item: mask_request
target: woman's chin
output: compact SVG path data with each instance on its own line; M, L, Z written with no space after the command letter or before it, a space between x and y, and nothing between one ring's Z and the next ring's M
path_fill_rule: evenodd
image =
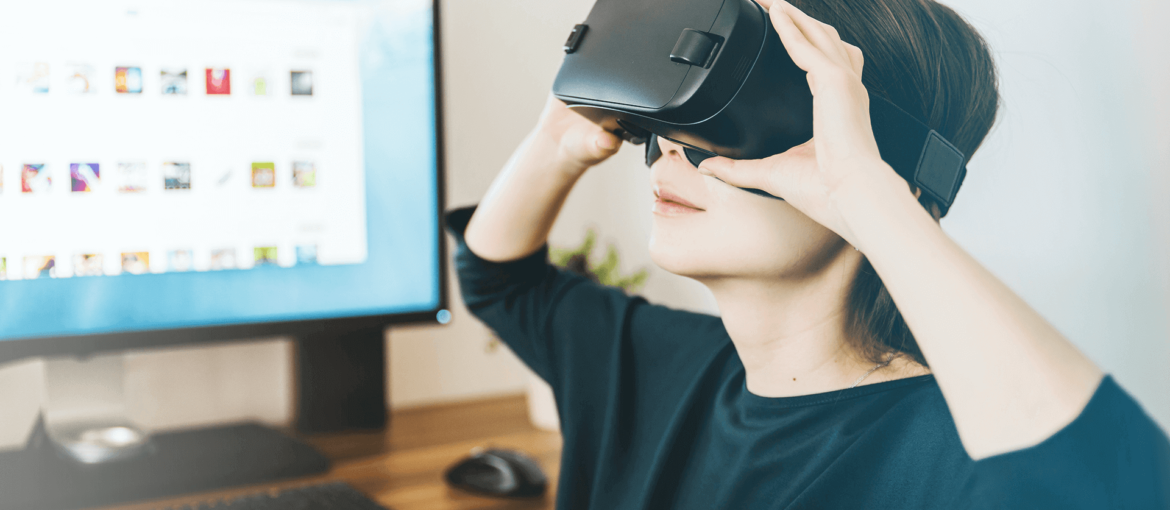
M652 235L649 250L649 254L652 261L659 267L668 272L682 276L686 276L694 270L694 259L693 255L688 255L690 250L675 246L666 245L659 241Z

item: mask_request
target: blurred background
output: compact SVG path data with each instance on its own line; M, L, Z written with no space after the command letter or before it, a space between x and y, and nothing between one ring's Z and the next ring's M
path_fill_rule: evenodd
M1170 3L1160 0L1078 1L952 0L945 2L971 22L989 41L1000 71L1002 106L995 129L970 163L968 177L942 227L1132 393L1164 428L1170 424L1170 313L1170 32ZM509 155L535 123L563 56L561 45L570 29L586 17L591 0L444 0L441 5L448 208L477 203ZM286 337L259 341L136 351L125 357L127 403L132 419L158 430L253 419L279 426L293 419L292 350ZM530 382L527 370L463 307L448 255L451 321L446 325L393 327L386 334L389 403L397 409L526 392ZM718 315L714 302L704 286L653 267L647 252L653 198L641 148L627 145L615 158L590 171L573 191L550 237L551 246L578 246L590 226L599 232L598 255L608 243L619 248L622 271L651 270L642 293L653 303ZM29 359L0 366L0 448L21 447L31 430L43 397L43 360ZM455 244L443 233L450 254Z

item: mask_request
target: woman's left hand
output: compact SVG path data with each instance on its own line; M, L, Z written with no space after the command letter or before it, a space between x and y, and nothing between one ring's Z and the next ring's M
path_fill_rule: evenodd
M709 158L700 165L699 171L734 186L760 189L781 198L814 220L832 230L854 246L858 246L838 207L837 200L845 189L857 186L887 190L903 189L909 194L909 187L872 186L890 183L890 178L901 180L889 165L881 159L871 126L868 93L861 80L863 57L860 49L843 41L835 29L812 18L783 0L756 0L766 8L783 44L794 63L806 72L814 100L813 139L783 153L759 160L733 160L721 157Z
M868 95L861 82L862 52L841 41L836 31L780 0L756 0L769 9L772 22L793 61L807 72L814 99L814 139L775 156L759 160L706 159L700 166L731 185L761 189L779 197L863 251L890 294L934 374L967 454L975 460L1034 446L1057 433L1082 414L1105 374L1046 320L949 237L911 195L909 185L880 158L870 123ZM1128 448L1153 447L1128 440Z

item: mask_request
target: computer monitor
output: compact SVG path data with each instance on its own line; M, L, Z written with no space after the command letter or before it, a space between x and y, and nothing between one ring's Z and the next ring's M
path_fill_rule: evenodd
M0 2L0 31L10 43L0 45L0 283L0 361L188 343L361 328L396 323L445 323L448 319L440 214L444 206L435 6L428 0L28 0Z
M121 350L285 335L297 338L297 429L303 432L385 424L381 328L394 323L447 323L445 247L440 229L443 200L438 7L432 0L5 0L0 5L0 211L0 363L26 357L45 356L45 395L41 418L23 450L0 452L0 507L73 508L316 473L329 466L320 452L275 430L254 423L159 432L146 442L118 412L121 395ZM73 460L93 464L79 470Z

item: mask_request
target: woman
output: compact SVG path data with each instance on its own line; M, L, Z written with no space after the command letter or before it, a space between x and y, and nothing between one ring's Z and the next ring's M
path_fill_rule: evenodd
M448 212L447 229L455 236L461 293L469 309L554 388L563 429L564 447L557 501L559 508L1160 508L1170 506L1170 442L1133 399L1020 299L947 237L907 185L879 156L868 117L867 86L917 115L968 154L974 153L992 125L997 102L994 68L982 39L951 10L927 0L875 0L847 5L840 0L806 0L800 3L812 16L781 0L761 0L792 59L807 72L814 95L814 136L807 144L756 162L708 158L697 170L687 162L679 145L659 139L662 155L651 167L657 200L649 252L656 265L707 284L718 302L721 318L657 306L547 264L547 235L572 185L586 170L618 151L619 140L550 99L539 124L514 154L479 205ZM738 187L760 188L786 201L758 197ZM876 51L865 64L862 52L844 38Z

